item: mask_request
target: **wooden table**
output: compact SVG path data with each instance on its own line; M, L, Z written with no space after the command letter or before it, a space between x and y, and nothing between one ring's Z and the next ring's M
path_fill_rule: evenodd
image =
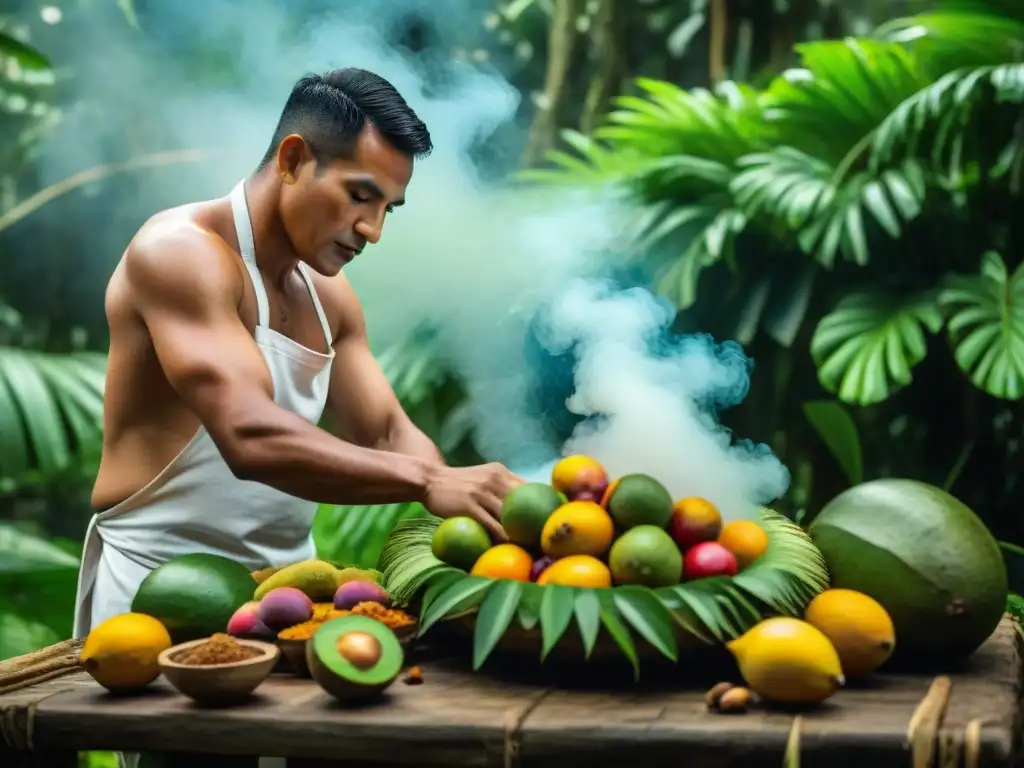
M800 714L756 709L744 715L711 714L704 709L704 685L685 690L647 691L637 687L616 691L558 689L470 674L452 660L423 662L424 684L409 686L398 680L378 705L345 710L308 680L273 675L249 704L229 709L201 709L174 692L162 679L143 696L117 700L80 672L0 696L0 767L71 766L76 751L100 749L170 751L191 755L184 765L200 766L199 752L222 755L211 765L237 765L224 755L275 755L289 758L289 767L333 764L341 766L392 766L536 768L594 767L781 768L787 740L795 729L800 735L801 768L1011 767L1017 764L1020 731L1021 635L1009 617L962 669L946 675L879 675L870 686L844 690L820 708ZM916 750L907 741L913 730Z

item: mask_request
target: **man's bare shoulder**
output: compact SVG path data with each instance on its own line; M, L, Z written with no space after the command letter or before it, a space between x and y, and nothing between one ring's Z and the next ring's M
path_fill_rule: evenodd
M169 301L218 297L238 301L241 295L242 277L238 258L223 236L196 213L197 206L186 206L157 213L144 223L130 243L122 259L121 269L125 283L131 287L133 295L144 300L156 294Z

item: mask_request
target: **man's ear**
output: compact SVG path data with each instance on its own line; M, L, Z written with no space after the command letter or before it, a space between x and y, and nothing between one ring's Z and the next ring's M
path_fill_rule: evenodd
M303 138L297 134L290 134L283 139L279 145L277 156L278 169L282 179L287 184L293 184L297 179L303 164L313 159L311 150Z

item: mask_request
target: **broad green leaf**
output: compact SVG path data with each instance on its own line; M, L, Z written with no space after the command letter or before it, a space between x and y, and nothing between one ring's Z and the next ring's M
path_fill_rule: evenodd
M701 619L699 614L694 611L689 601L682 598L675 593L672 588L662 588L657 590L658 597L666 607L673 621L685 631L702 642L710 645L715 642L707 626Z
M516 580L503 579L497 581L489 590L479 609L476 619L476 630L474 636L473 668L478 671L507 629L516 613L523 590L523 583Z
M978 388L996 397L1009 400L1018 400L1024 397L1024 265L1018 266L1011 276L1000 255L989 252L983 257L980 275L972 277L951 277L948 288L940 293L940 301L949 314L947 326L957 363Z
M937 333L941 326L942 318L935 293L928 292L910 297L898 297L873 293L858 293L847 296L819 322L812 339L811 349L822 385L845 402L867 405L885 400L895 389L908 385L912 381L911 369L925 357L927 350L925 332Z
M522 595L520 599L517 615L520 626L527 631L532 630L538 623L540 616L540 609L543 592L543 588L534 583L524 583Z
M0 32L0 54L12 58L23 68L27 70L40 71L50 70L51 64L47 57L37 49L30 45L23 42L4 32Z
M541 661L545 659L565 632L572 618L574 605L574 589L558 585L546 585L544 589L540 610L540 622L542 638L542 646Z
M634 643L628 628L623 622L614 598L615 589L596 590L600 606L600 616L603 625L624 655L632 665L635 679L639 679L640 672L639 661Z
M62 568L78 569L79 560L45 539L29 534L10 524L0 524L0 573L6 577L14 573L34 572L47 569Z
M623 618L649 643L663 655L673 661L677 661L677 646L674 633L672 617L661 601L656 597L655 593L647 589L638 587L623 586L613 589L614 604Z
M578 589L575 596L574 612L584 649L585 658L589 659L595 645L600 629L600 604L595 589Z
M476 607L484 599L486 591L496 583L493 579L474 576L467 576L463 579L453 581L437 598L423 614L420 625L419 636L425 634L436 622L449 615L453 615Z
M849 413L840 403L833 401L814 401L803 404L803 413L836 460L851 485L856 485L862 482L863 477L861 444L857 427Z
M29 471L38 471L44 477L67 470L75 457L98 451L102 440L103 383L106 356L94 353L53 354L0 345L0 480L6 477L17 481Z
M424 593L421 607L422 615L428 613L439 597L441 597L453 583L462 581L466 578L466 574L458 569L451 568L437 574L430 580L430 585ZM386 589L392 585L385 583Z

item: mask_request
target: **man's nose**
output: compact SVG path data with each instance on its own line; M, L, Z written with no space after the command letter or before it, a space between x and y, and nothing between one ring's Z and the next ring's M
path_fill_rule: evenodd
M371 244L376 244L379 240L381 235L383 223L383 214L375 220L368 218L361 219L356 223L355 232L361 237Z

